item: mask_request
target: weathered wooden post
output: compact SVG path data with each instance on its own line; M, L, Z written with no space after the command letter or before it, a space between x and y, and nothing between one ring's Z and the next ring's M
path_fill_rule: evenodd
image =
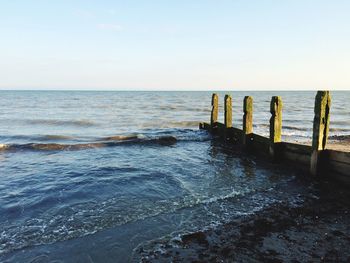
M323 155L322 157L323 150L325 150L327 142L329 130L330 114L331 100L330 91L318 91L315 98L314 115L313 129L312 146L312 151L310 167L310 174L314 175L318 174L320 170L320 165Z
M249 142L250 138L251 133L252 135L253 129L253 98L249 96L245 96L243 104L243 113L244 111L243 120L243 144L245 148Z
M275 161L279 156L279 143L281 142L282 128L282 109L283 105L282 100L280 96L273 96L271 100L270 109L271 115L272 115L270 119L270 145L269 149L270 155Z
M232 126L232 100L230 95L225 95L224 104L224 119L225 131L224 136L226 140L229 139L229 135L228 131Z
M211 115L211 119L210 123L211 125L211 129L215 128L216 124L218 120L218 96L215 92L213 95L212 93L212 100L211 104L212 106Z
M224 123L226 128L231 128L232 126L232 100L230 95L225 95L225 99L224 108L225 108Z

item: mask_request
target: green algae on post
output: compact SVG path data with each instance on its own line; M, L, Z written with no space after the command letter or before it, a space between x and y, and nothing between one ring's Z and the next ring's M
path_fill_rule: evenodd
M225 95L225 105L224 103L225 113L224 119L225 127L227 128L231 128L232 126L232 99L230 95Z
M212 93L212 100L211 104L212 108L211 113L211 122L210 122L212 129L215 125L215 124L218 120L218 96L215 92L213 95Z
M310 168L310 174L314 175L318 174L320 170L320 161L322 158L322 151L326 149L326 146L328 138L329 129L330 115L331 97L329 91L318 91L315 98L314 117L313 127L312 148L313 149L311 157Z
M273 96L271 100L270 107L271 116L270 121L270 154L272 158L276 158L278 156L277 149L278 148L276 144L281 142L282 136L282 109L283 105L282 100L280 96Z
M245 96L243 103L243 113L244 111L243 120L243 144L246 145L248 141L248 135L252 134L253 130L253 98L249 96Z

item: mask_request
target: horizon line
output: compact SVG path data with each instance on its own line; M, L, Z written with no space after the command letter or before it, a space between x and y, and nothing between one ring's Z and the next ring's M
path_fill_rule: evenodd
M65 88L58 88L54 89L50 88L12 88L14 89L8 88L0 88L0 91L102 91L100 92L106 91L110 91L129 92L133 91L154 92L171 92L178 91L187 92L185 91L191 92L195 91L202 92L206 91L211 92L240 91L286 91L284 92L293 91L317 91L321 90L338 91L350 91L350 89L344 89L340 88L334 89L325 89L305 88L286 89L284 88L279 89L277 88L261 88L255 89L251 88L239 89L214 89L216 88L210 89L122 89L114 88L116 89L111 88L107 89L98 89L90 88L92 89L76 88L69 89Z

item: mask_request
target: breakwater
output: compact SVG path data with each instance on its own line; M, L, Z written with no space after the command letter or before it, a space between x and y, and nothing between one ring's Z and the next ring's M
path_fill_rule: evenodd
M342 151L327 149L327 143L329 132L331 108L331 96L329 91L318 91L315 98L312 141L312 145L307 145L282 141L282 114L283 104L281 96L272 96L269 109L271 116L269 126L270 136L266 137L253 133L253 98L247 95L243 101L243 129L236 128L232 126L232 99L230 95L225 95L224 102L224 123L218 122L219 98L217 94L212 95L210 123L200 123L199 127L206 130L222 139L227 143L238 146L251 153L267 157L274 161L280 162L283 161L299 165L309 171L310 174L315 176L320 175L330 176L343 182L350 183L350 153ZM304 106L300 105L301 109Z

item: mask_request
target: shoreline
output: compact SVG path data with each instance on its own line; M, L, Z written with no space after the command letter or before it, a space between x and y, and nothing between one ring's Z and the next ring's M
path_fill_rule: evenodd
M326 148L339 151L350 152L350 135L345 135L341 136L335 136L329 137L329 140Z
M337 151L350 152L350 135L336 135L328 138L328 143L327 141L326 149L335 150ZM312 143L312 141L302 141L292 140L289 142L305 145L311 145Z
M183 235L179 238L168 241L158 241L149 249L139 248L134 255L140 258L134 261L147 262L165 262L170 260L174 262L298 262L314 261L350 262L350 251L346 249L350 244L350 228L348 224L350 220L350 192L338 186L335 194L333 184L321 183L320 187L322 192L318 197L308 197L301 206L293 207L285 203L275 204L256 213L219 226L215 228Z

